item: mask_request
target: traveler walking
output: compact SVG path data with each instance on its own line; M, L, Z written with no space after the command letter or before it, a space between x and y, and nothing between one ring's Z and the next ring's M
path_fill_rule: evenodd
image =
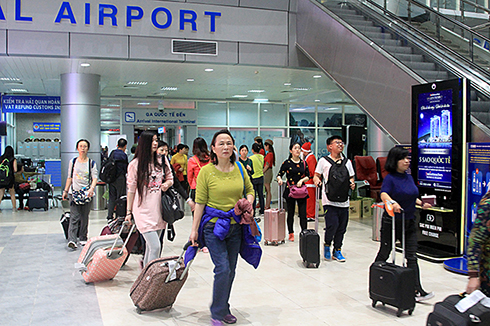
M264 159L264 166L263 170L264 176L264 185L266 193L265 209L270 209L271 200L272 196L271 191L271 184L273 176L273 172L272 170L275 163L275 155L273 146L273 142L271 139L267 139L264 143L264 146L267 153Z
M332 259L332 254L330 248L332 241L334 246L333 255L333 259L341 262L345 262L345 258L342 254L341 249L347 228L349 213L349 192L355 188L354 178L355 174L351 161L341 154L344 148L344 142L340 136L334 135L327 139L326 144L329 155L321 158L318 162L315 172L314 182L318 187L322 186L322 179L323 177L322 198L322 203L325 213L324 258L328 260Z
M256 201L255 197L258 197L259 205L259 215L264 215L264 197L263 193L264 183L263 169L264 163L264 158L262 154L259 154L260 146L257 142L252 145L252 151L253 155L249 157L252 162L253 168L254 173L253 173L251 182L252 182L255 193L254 202L253 200L254 215L255 217Z
M109 192L108 209L108 213L107 220L111 221L113 219L115 204L116 206L116 200L120 198L121 196L126 195L126 178L128 163L128 158L125 152L127 147L127 140L123 138L118 140L117 148L111 152L110 157L115 161L116 169L116 178L113 182L109 183Z
M307 182L308 192L309 196L307 200L307 221L315 221L316 197L316 187L315 189L313 178L312 178ZM302 157L308 165L310 176L314 176L317 163L315 156L312 152L311 147L311 142L307 142L302 145L301 149L302 153Z
M92 199L98 179L98 171L95 162L87 156L90 146L89 140L81 139L77 141L76 148L80 155L69 162L67 181L62 196L62 200L70 199L70 222L68 232L68 247L73 250L77 249L77 233L78 233L81 246L85 245L88 238L88 230L89 216L92 205Z

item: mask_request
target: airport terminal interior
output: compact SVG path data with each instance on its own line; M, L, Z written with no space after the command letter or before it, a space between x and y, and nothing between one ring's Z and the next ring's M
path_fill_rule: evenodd
M490 188L490 144L490 130L490 50L488 1L456 0L452 1L312 0L127 0L108 4L95 1L16 0L0 2L0 90L2 101L0 150L13 146L17 160L29 171L40 173L29 181L44 180L50 187L49 209L15 210L7 197L0 204L0 325L209 325L214 266L208 253L200 252L190 268L187 281L170 309L138 313L128 294L139 273L141 255L133 254L112 281L86 284L74 265L82 249L69 250L59 219L65 211L59 199L68 175L68 162L78 154L74 144L82 137L91 141L90 156L100 168L102 150L112 150L120 137L128 140L128 152L143 131L152 130L172 147L182 143L191 147L195 137L203 137L209 145L215 132L226 127L234 136L237 147L245 143L250 149L256 136L273 140L276 158L273 175L288 156L291 142L308 143L317 159L327 155L326 140L335 134L345 138L345 156L372 158L372 164L385 156L394 145L424 149L434 142L449 164L443 167L424 166L430 172L440 172L441 180L421 180L421 195L436 196L439 203L434 214L420 222L419 246L421 278L424 289L436 293L434 298L416 305L412 315L378 303L374 308L368 294L369 270L381 243L372 239L374 216L361 198L354 201L342 251L346 262L321 260L319 268L304 268L299 252L299 219L295 219L295 240L276 246L261 244L264 255L257 270L240 259L229 305L239 325L390 325L424 325L436 302L465 290L468 276L445 269L444 259L463 256L469 231L464 228L474 222L480 197ZM437 103L455 110L428 114L414 96L419 84L427 88L416 94L429 94L450 79L453 102ZM190 234L192 215L186 205L185 218L175 224L177 237L165 242L162 257L179 255ZM98 236L106 223L105 185L99 184L90 214L89 237ZM379 163L369 189L360 190L369 203L378 201L382 174ZM272 207L278 207L278 183L272 182ZM318 232L323 240L324 217L320 214ZM486 153L474 161L482 165L469 165L472 155ZM469 187L465 182L471 171L475 174ZM469 143L479 148L471 154L467 147ZM359 189L368 178L357 178ZM479 171L488 172L485 181ZM424 124L423 133L415 128Z

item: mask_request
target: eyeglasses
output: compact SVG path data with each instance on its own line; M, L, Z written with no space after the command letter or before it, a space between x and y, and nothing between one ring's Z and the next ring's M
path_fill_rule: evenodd
M346 144L344 142L340 141L334 141L331 143L333 143L340 146L344 146Z

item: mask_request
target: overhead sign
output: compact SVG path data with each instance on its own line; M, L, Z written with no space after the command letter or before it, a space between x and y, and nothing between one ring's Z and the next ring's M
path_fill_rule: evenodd
M36 132L61 132L61 123L55 123L37 122L33 122L33 131Z
M168 126L197 125L197 110L187 109L178 110L176 109L166 109L162 110L154 109L125 109L123 113L123 124L138 125L153 125Z
M170 1L126 0L121 0L103 3L90 0L50 1L28 0L0 1L0 29L86 33L90 33L110 35L125 35L182 38L192 38L202 40L245 42L276 44L288 44L288 11L265 10L232 6L224 6L205 4L194 4ZM267 33L263 32L266 27Z
M60 96L23 96L3 95L2 98L2 113L54 113L60 114Z

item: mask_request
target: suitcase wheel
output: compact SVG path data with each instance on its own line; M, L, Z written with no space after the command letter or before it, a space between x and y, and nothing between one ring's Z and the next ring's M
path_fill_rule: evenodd
M402 315L403 311L401 308L399 308L396 315L398 316L396 317L400 317Z
M412 314L414 310L414 308L413 308L409 310L408 313L409 315L413 315Z
M137 314L141 314L142 310L138 307L136 307L136 310Z
M374 308L376 306L377 302L376 300L372 300L372 307Z

